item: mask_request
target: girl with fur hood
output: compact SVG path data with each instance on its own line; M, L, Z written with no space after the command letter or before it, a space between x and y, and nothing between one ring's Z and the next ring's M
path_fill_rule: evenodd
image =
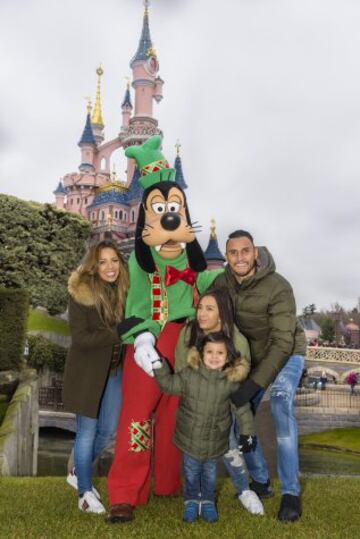
M229 435L232 422L230 394L237 389L239 383L246 378L248 370L244 365L239 354L235 349L232 341L222 332L208 333L197 345L189 350L186 367L179 372L172 373L167 362L163 360L160 365L154 365L154 373L161 390L172 395L180 395L180 401L177 417L174 443L183 453L183 466L185 486L185 506L183 516L184 522L194 522L200 513L206 522L216 522L218 517L215 501L216 467L218 457L222 456L228 449ZM240 436L240 446L242 453L255 449L256 441L253 416L248 403L235 411L241 433L247 433ZM201 491L201 505L197 497Z
M105 513L99 494L92 484L92 463L105 447L116 430L121 404L121 349L116 325L122 321L128 284L128 272L121 255L115 243L108 241L102 241L89 249L78 269L71 274L68 284L69 300L69 323L72 340L67 359L64 378L63 399L65 409L76 414L76 435L74 447L74 459L75 467L67 477L67 481L79 494L78 506L81 511L93 513Z

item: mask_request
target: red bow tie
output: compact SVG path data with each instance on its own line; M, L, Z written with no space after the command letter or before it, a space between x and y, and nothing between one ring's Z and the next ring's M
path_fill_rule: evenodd
M174 267L170 266L166 266L165 277L165 284L167 287L176 283L177 281L182 280L192 286L195 282L196 278L196 272L189 268L187 268L184 270L180 271Z

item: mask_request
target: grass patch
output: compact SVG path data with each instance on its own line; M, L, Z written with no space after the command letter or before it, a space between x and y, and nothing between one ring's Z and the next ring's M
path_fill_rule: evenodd
M6 402L1 402L0 400L0 427L2 423L6 413L8 407L8 403Z
M110 525L105 522L103 515L85 515L78 510L76 493L65 482L64 478L12 478L2 477L0 484L0 537L19 538L77 538L81 537L98 538L119 537L123 538L150 539L194 538L203 539L309 539L354 539L359 536L360 522L360 513L357 506L360 487L360 479L320 478L302 479L303 499L303 516L299 522L291 524L283 524L277 521L276 516L280 499L278 494L273 498L265 501L265 517L252 516L241 507L239 502L234 496L234 492L229 479L219 480L218 488L219 494L218 505L220 520L215 524L207 524L201 521L190 525L182 522L182 509L183 503L181 498L160 498L152 497L148 505L136 509L136 519L132 523ZM106 486L105 479L97 479L96 483L106 504Z
M299 436L299 442L302 447L317 447L339 450L351 450L360 453L360 428L340 428L327 431Z
M28 331L43 331L52 332L64 336L69 336L70 334L69 326L67 321L57 318L52 317L45 313L34 309L30 309L29 315L27 323L27 327Z

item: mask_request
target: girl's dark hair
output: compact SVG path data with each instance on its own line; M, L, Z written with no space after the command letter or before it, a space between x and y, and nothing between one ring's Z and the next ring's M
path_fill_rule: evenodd
M232 341L233 335L234 320L232 303L228 294L224 289L218 289L214 288L212 289L208 289L199 299L199 304L204 297L211 296L215 301L218 307L219 313L219 317L221 321L221 332ZM204 338L204 332L199 326L196 318L188 323L188 327L190 328L190 333L188 345L189 347L193 346L197 347L200 340Z
M233 366L236 360L241 357L239 352L235 348L232 339L227 336L223 331L220 331L207 334L201 339L198 345L198 350L202 358L204 350L206 344L211 343L224 343L227 351L227 361L224 367Z

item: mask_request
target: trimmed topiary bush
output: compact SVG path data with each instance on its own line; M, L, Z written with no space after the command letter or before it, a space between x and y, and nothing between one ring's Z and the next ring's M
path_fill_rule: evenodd
M40 335L33 335L28 337L29 350L28 363L29 366L38 370L46 366L52 371L59 373L63 373L67 354L67 350L64 348L54 343Z
M29 305L29 296L26 290L19 288L8 288L0 287L0 370L19 370L22 365L28 313Z

